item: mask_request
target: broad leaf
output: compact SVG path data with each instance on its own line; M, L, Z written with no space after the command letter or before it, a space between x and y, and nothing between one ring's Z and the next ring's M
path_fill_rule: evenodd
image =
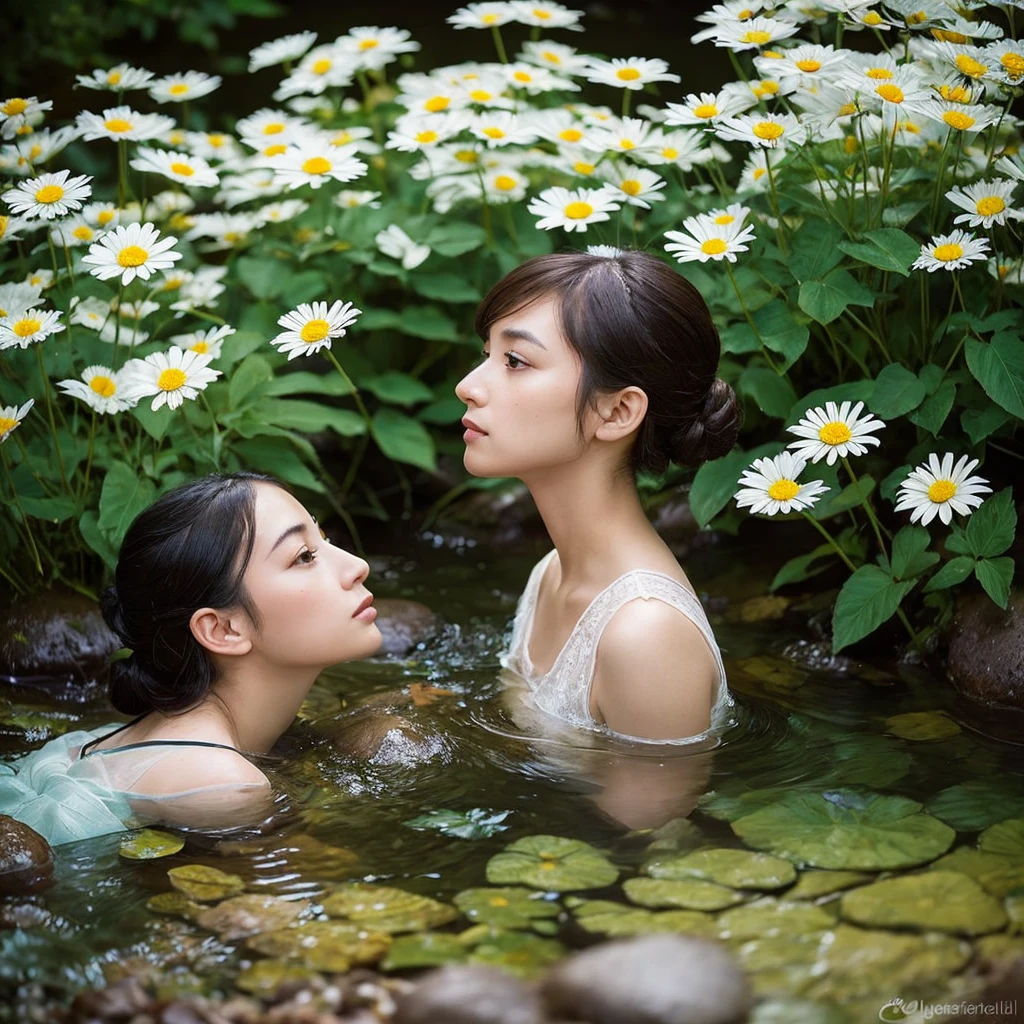
M373 436L381 450L387 457L399 462L407 463L432 472L436 469L434 442L427 430L416 420L389 408L380 408L374 416L372 430Z
M1013 543L1017 525L1017 514L1013 499L1012 488L1006 488L997 494L989 497L974 512L969 518L964 531L964 535L971 552L978 557L991 557L1003 554Z
M869 265L905 276L909 276L909 268L920 254L920 246L912 237L903 231L895 228L881 228L866 233L864 242L839 241L836 246L843 252Z
M988 344L969 339L965 346L966 360L969 368L989 397L1007 411L1020 418L1024 418L1024 342L1011 334L1002 333L994 336Z
M951 380L947 379L942 381L938 388L923 401L918 408L910 412L908 418L916 425L930 432L933 436L937 437L953 406L956 394L956 384Z
M924 382L899 363L892 363L884 368L876 379L874 389L868 402L868 406L876 415L885 419L891 419L904 415L922 402L927 394Z
M822 324L827 324L838 318L849 305L873 306L875 301L874 293L862 286L848 271L837 269L830 272L824 279L815 281L804 281L800 288L798 299L799 306L808 316Z
M905 580L915 578L940 559L937 553L927 551L931 536L924 527L909 525L902 528L893 539L891 553L891 565L892 575L898 579Z
M940 568L927 582L924 588L924 592L929 593L957 585L965 580L974 569L975 560L972 556L961 555L952 559Z
M1001 557L980 559L975 566L975 575L987 593L996 604L1005 609L1008 604L1010 589L1014 573L1015 562L1011 557Z
M895 613L902 599L913 587L913 581L894 582L890 576L876 565L863 565L845 583L836 601L833 619L833 651L837 652L868 635Z
M136 515L151 504L156 495L156 487L149 478L134 472L123 463L116 463L107 470L100 496L98 526L113 547L119 548L125 533Z
M738 389L741 394L751 397L766 415L784 419L797 401L797 396L790 382L783 376L766 367L752 366L744 370L738 381Z
M778 453L784 447L776 441L747 452L734 451L723 457L706 463L699 468L694 478L689 495L690 506L696 520L701 527L706 526L729 502L735 494L739 478L745 469L757 458Z
M407 374L395 371L390 371L365 380L364 386L382 401L400 405L409 405L425 401L430 401L433 397L433 391L422 382Z

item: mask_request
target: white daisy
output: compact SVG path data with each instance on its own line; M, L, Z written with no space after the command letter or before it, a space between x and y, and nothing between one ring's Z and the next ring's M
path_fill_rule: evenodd
M410 31L394 27L380 28L376 26L362 26L350 29L347 35L340 36L335 42L339 51L347 54L357 61L361 68L372 70L379 70L403 53L409 53L419 51L422 44L410 39Z
M941 28L935 26L930 30L933 38L940 41L946 41L963 45L973 39L986 41L1000 39L1003 35L1003 29L992 22L981 19L971 20L959 15L945 20Z
M950 202L968 212L954 217L954 224L967 222L970 227L982 226L987 229L994 224L1004 224L1009 219L1021 219L1024 214L1012 207L1012 193L1016 186L1016 182L1006 179L998 179L991 181L983 181L950 190L944 195Z
M624 255L624 250L608 245L589 245L585 248L587 254L603 258L614 259Z
M626 153L639 155L643 151L654 146L658 135L652 135L653 127L651 122L637 118L612 118L600 127L595 127L590 135L583 140L584 147L596 152L609 152Z
M590 60L585 54L581 54L573 47L547 40L523 41L521 57L525 61L543 67L563 75L584 75Z
M678 83L682 80L678 75L668 72L668 64L664 60L633 57L627 59L617 58L607 61L592 57L584 73L588 81L631 90L642 90L647 83L666 81Z
M99 236L99 231L87 222L83 215L74 215L61 221L54 222L50 230L56 245L65 246L70 248L92 243Z
M186 399L192 400L220 375L222 371L209 369L208 365L212 358L209 354L202 354L174 347L164 352L154 353L142 359L131 359L123 369L123 385L138 399L155 395L150 407L155 412L165 405L172 409L181 406Z
M583 12L569 9L551 0L512 0L511 5L515 20L525 25L550 29L557 28L566 28L576 30L582 30L578 23Z
M1003 83L1014 86L1024 82L1024 44L1015 40L1005 40L989 44L986 48L988 59L992 61L995 72L1001 76Z
M236 139L227 132L186 132L184 145L194 156L207 160L215 160L221 163L227 163L240 159L244 154Z
M41 296L41 288L27 283L6 283L0 285L0 319L11 317L19 317L38 302Z
M483 29L496 28L514 20L517 16L513 6L510 2L483 2L469 4L465 7L457 10L445 20L456 29L474 28Z
M486 143L489 148L502 147L508 145L527 145L537 140L537 135L531 122L508 111L489 110L478 115L470 124L470 130L475 137Z
M65 330L65 325L58 322L62 312L55 310L49 311L33 308L16 317L6 317L0 320L0 350L17 347L26 350L30 344L41 342L51 335Z
M287 329L271 340L281 354L287 353L289 361L301 355L311 355L323 348L330 348L333 339L344 336L347 329L362 312L351 303L336 299L329 309L326 301L299 304L298 308L280 317L277 324Z
M731 116L753 106L756 101L754 97L741 98L737 93L722 91L717 94L708 92L687 95L683 103L666 103L668 112L664 122L668 126L703 126L714 123L722 118Z
M759 49L793 35L800 30L798 24L778 18L769 18L757 16L744 20L719 25L711 37L715 45L738 51L749 49Z
M127 285L137 277L146 281L155 272L168 269L183 255L172 249L177 240L173 235L161 238L153 223L147 223L116 227L102 236L98 242L90 246L89 253L81 259L84 264L91 265L90 273L103 281L120 275L122 285Z
M63 393L79 399L101 415L121 412L136 405L139 395L126 387L123 371L115 371L101 365L91 365L82 372L81 380L71 379L59 381L56 385Z
M972 134L984 130L1000 119L1002 112L998 107L979 104L949 104L934 100L922 106L922 114L945 125L953 132Z
M24 419L34 404L34 400L30 399L19 408L15 406L6 406L0 407L0 443L5 441Z
M781 58L767 59L760 57L754 59L754 64L760 74L776 79L795 77L806 83L823 80L832 80L836 72L849 61L849 54L845 51L836 51L832 45L807 44L798 45L784 51Z
M538 217L537 228L544 230L560 227L569 232L576 231L585 232L590 225L609 220L611 211L619 210L620 206L609 188L568 190L562 187L552 187L543 191L529 202L528 211Z
M687 129L665 132L656 128L648 134L643 148L636 153L636 158L652 165L675 165L685 171L689 171L698 164L706 162L710 159L717 159L722 163L728 162L732 158L724 149L716 144L714 148L720 151L719 155L713 154L706 146L705 132Z
M529 95L533 96L552 91L578 91L580 87L569 79L557 75L546 69L522 62L503 65L502 70L508 85L515 89L525 89Z
M787 114L765 114L754 113L724 118L715 125L715 133L720 139L740 141L756 146L767 148L780 148L788 143L799 142L803 136L802 127L795 116Z
M943 42L928 45L928 54L934 63L946 66L953 71L963 80L978 81L991 75L995 69L986 48Z
M5 215L0 215L0 242L9 242L21 239L23 232L29 232L37 230L41 225L39 221L21 217Z
M52 101L40 101L34 96L25 98L19 97L12 97L0 102L0 134L5 139L10 139L15 137L19 130L28 124L43 112L52 109Z
M69 171L64 170L54 173L48 173L21 183L3 194L3 198L13 213L31 218L52 219L82 208L82 201L90 196L92 191L88 183L92 180L92 175L80 175L72 178Z
M704 263L709 260L720 261L724 259L736 263L738 253L748 251L749 247L746 243L755 240L754 227L740 223L719 225L703 216L688 217L682 222L686 233L677 231L666 231L665 236L671 242L663 247L681 263L696 261Z
M829 465L834 465L838 459L853 455L859 456L865 453L870 445L880 445L879 439L870 435L874 432L885 427L885 423L869 414L860 416L864 403L845 401L838 405L833 401L828 401L824 407L818 407L808 410L796 425L787 428L789 432L802 439L789 444L789 448L797 452L800 458L807 458L816 463L824 457Z
M145 87L154 76L152 72L139 68L135 68L126 63L122 63L106 70L96 69L89 75L76 75L76 84L93 90L122 92Z
M988 257L989 240L975 238L962 229L956 229L946 235L933 236L930 241L921 246L921 254L912 265L911 269L923 269L931 273L941 269L952 271L957 270Z
M236 329L227 325L213 327L206 330L199 329L186 333L172 336L170 340L172 344L184 350L209 355L213 360L221 357L224 340L235 333Z
M695 16L696 21L708 24L713 27L701 31L691 37L691 43L698 43L714 37L721 26L736 23L742 23L761 13L766 7L771 6L769 0L725 0L725 2L714 4L710 10Z
M338 206L344 209L366 206L372 209L379 209L381 204L377 201L381 195L380 191L357 190L342 190L333 197L333 202Z
M312 30L289 35L259 45L249 52L249 64L248 69L250 73L279 64L296 60L308 51L317 38L317 33Z
M180 299L170 305L172 309L180 311L190 311L195 309L213 307L220 295L224 293L227 288L220 282L229 269L225 266L201 266L180 287Z
M29 273L24 280L24 284L43 290L50 288L54 282L54 271L50 269L40 268Z
M168 116L156 114L141 114L126 106L105 109L101 116L85 110L76 115L76 125L84 141L91 141L101 139L140 141L155 139L174 128L174 120Z
M894 123L916 114L920 114L933 96L930 87L915 66L899 66L892 78L874 80L861 88L861 93L869 107L881 113L885 129L891 133Z
M82 300L73 307L69 319L71 324L84 326L95 331L100 331L111 317L112 311L110 304L102 299L90 296Z
M208 238L210 242L200 247L202 252L212 252L243 247L249 243L251 233L261 226L260 218L252 211L233 214L216 213L196 216L194 225L186 235L186 239L199 238ZM175 305L171 308L179 308Z
M92 226L105 230L117 225L120 211L116 204L108 202L94 202L85 206L82 211L83 218Z
M28 175L33 172L34 165L47 163L50 159L58 154L72 141L79 136L78 129L73 125L67 125L54 131L47 128L34 131L3 149L3 158L0 158L0 167L8 157L14 161L14 165L10 167L12 173Z
M519 202L524 198L529 184L528 178L513 167L501 167L487 171L484 175L484 185L488 201L492 203Z
M429 256L432 250L428 245L417 243L402 229L397 224L390 224L386 229L376 233L375 242L379 249L385 254L401 261L404 268L408 270L413 269L423 263Z
M244 143L255 149L260 149L266 145L292 141L296 135L308 127L307 120L283 111L270 108L262 108L252 114L237 121L235 128Z
M651 170L633 166L614 169L603 169L600 176L621 193L619 197L627 204L650 210L650 202L663 201L666 197L660 192L668 185L665 179Z
M140 147L137 152L137 156L130 161L131 167L144 172L160 174L172 180L191 187L212 187L219 184L219 177L204 159L186 153L155 149L148 147Z
M297 67L279 86L273 95L275 100L280 101L304 94L318 96L328 88L341 88L350 85L359 65L347 54L341 53L333 43L314 47L304 56Z
M946 453L941 460L932 452L926 462L913 470L900 486L894 511L911 510L911 522L927 526L937 515L944 524L950 524L953 514L968 515L985 500L979 495L992 491L983 477L968 475L977 467L979 460L964 455L954 464L954 454Z
M277 159L273 167L275 183L288 188L299 188L306 184L316 190L329 179L344 183L364 176L367 172L367 164L347 154L345 150L325 145L318 145L314 140L304 140L298 144L289 146L287 151Z
M750 208L739 203L733 203L724 208L715 208L702 215L702 219L720 227L733 226L742 227L750 213Z
M309 204L301 200L286 200L268 204L255 211L257 217L262 224L285 222L298 216L309 208Z
M820 480L801 483L797 479L806 467L806 461L785 450L777 456L756 459L740 477L738 482L741 486L734 496L738 508L749 507L752 514L774 515L780 512L802 511L813 506L828 487Z
M151 98L161 103L174 102L187 102L209 94L218 88L222 82L221 76L211 76L201 72L191 70L157 79L149 85L148 91Z

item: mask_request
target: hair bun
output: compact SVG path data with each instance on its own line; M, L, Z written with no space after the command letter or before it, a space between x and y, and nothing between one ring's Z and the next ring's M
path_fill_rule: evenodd
M726 455L735 445L742 421L742 410L734 390L729 384L716 376L709 388L695 418L673 434L669 454L672 461L682 465L694 465Z
M116 710L124 714L135 716L149 712L160 706L161 685L142 667L137 656L133 653L130 657L115 661L110 665L109 686L109 699Z
M135 648L130 631L126 625L124 613L115 585L109 585L100 596L100 607L102 615L107 625L120 639L125 647Z

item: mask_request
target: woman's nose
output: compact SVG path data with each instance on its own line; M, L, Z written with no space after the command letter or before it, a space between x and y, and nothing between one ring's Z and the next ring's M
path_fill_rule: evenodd
M342 582L345 589L351 589L366 580L369 574L369 565L365 560L357 556L346 553L346 560L342 568Z
M464 376L455 387L455 394L461 401L468 405L472 404L478 406L484 403L483 385L481 371L484 364L476 367Z

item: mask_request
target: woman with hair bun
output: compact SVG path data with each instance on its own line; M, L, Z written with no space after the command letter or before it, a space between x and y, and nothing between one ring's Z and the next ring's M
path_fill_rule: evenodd
M729 453L736 440L742 416L733 389L716 376L721 343L705 302L694 287L664 262L646 253L602 248L593 252L567 252L534 257L513 270L490 291L479 307L475 327L484 344L484 360L456 386L456 394L467 405L464 464L471 474L484 477L518 477L528 486L555 546L532 570L518 607L505 665L526 682L531 700L541 711L576 726L635 741L694 743L727 722L732 706L720 653L703 608L679 563L645 516L634 481L638 471L662 472L670 462L694 466Z
M257 763L287 728L320 672L332 664L370 656L381 642L371 595L366 589L367 562L331 544L306 509L273 478L242 472L203 477L166 493L138 515L125 534L112 585L101 596L105 620L132 655L111 665L110 698L116 710L135 717L125 725L68 733L7 766L11 774L0 776L0 812L22 820L55 845L155 822L191 827L223 828L258 822L270 812L272 785Z

